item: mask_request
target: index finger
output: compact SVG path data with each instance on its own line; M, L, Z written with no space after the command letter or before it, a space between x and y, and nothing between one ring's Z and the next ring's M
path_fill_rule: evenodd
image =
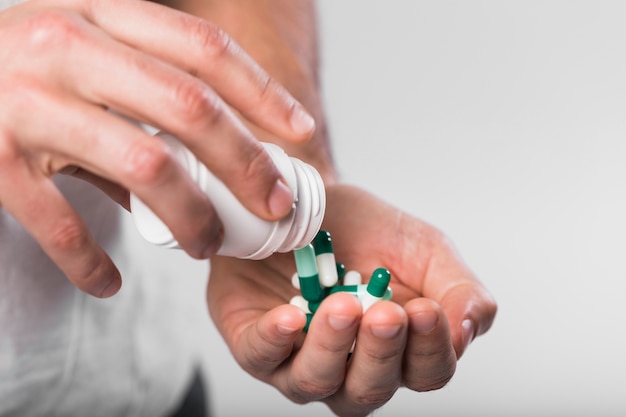
M285 140L300 141L308 139L314 130L315 122L302 105L271 77L223 31L215 24L188 14L154 3L122 0L113 0L105 2L80 2L84 4L91 3L85 12L100 27L122 42L142 50L179 68L205 81L220 94L224 100L252 122ZM118 6L124 6L124 14L120 15Z
M460 358L474 338L486 332L492 326L497 310L497 305L492 296L461 259L451 242L440 233L436 232L439 236L437 243L433 246L427 273L422 282L423 295L436 301L442 306L450 325L453 344L458 358Z

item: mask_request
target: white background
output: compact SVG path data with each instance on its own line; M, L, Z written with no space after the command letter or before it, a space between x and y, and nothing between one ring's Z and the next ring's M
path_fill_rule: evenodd
M476 1L324 0L320 2L324 89L337 163L344 180L362 186L407 211L434 224L451 237L466 260L495 296L500 308L492 331L473 342L450 385L437 392L417 393L402 389L376 416L626 416L626 347L624 298L626 270L626 3L617 1ZM251 378L234 363L215 330L211 328L211 397L215 416L318 416L331 414L324 405L295 406L270 387Z

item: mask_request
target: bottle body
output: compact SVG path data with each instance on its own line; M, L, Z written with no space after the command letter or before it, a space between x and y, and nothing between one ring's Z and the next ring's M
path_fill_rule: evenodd
M224 240L217 254L245 259L263 259L276 252L286 252L303 247L311 241L319 230L324 215L326 199L324 185L320 175L313 167L295 158L291 158L277 145L269 143L262 144L285 179L294 197L292 208L287 216L277 221L268 221L258 218L241 204L220 179L216 177L181 143L171 135L161 132L154 135L166 143L171 149L173 154L190 176L207 195L223 225L224 231ZM131 210L137 229L145 239L157 245L172 248L179 247L169 228L137 197L131 193Z

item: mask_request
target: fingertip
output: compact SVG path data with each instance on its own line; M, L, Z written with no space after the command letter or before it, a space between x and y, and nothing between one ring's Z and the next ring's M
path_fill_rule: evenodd
M122 285L122 279L119 271L107 255L103 254L99 264L89 272L85 273L84 270L80 271L75 270L70 272L66 269L66 275L71 282L82 291L98 298L108 298L113 296L118 293Z
M121 274L109 257L105 254L102 255L104 259L100 271L102 272L97 272L89 279L102 283L99 291L95 293L92 291L89 293L99 298L108 298L113 296L118 293L121 288L122 284Z
M100 298L108 298L116 294L120 289L122 285L122 280L120 272L104 250L96 246L79 253L69 254L64 253L62 257L55 253L57 257L53 258L64 272L69 281L82 291L95 297ZM71 258L72 262L68 262L68 258Z
M289 188L282 179L278 179L270 192L268 203L268 209L271 216L275 218L281 218L287 215L292 208L293 204L293 194Z
M208 259L217 254L221 247L223 243L224 237L224 231L223 226L221 221L216 216L216 221L212 223L208 232L210 237L207 241L208 245L205 242L205 246L202 252L202 259Z
M322 305L328 314L352 316L360 316L362 313L362 307L357 297L351 294L340 292L332 294L325 299Z
M292 336L301 332L306 324L306 314L301 309L291 305L277 306L276 313L277 315L276 320L276 329L278 333L284 336Z
M308 139L313 133L315 129L315 121L313 117L297 102L292 108L290 120L291 127L293 131L297 136L297 141Z
M108 298L113 296L118 293L121 288L122 284L121 278L118 274L112 278L108 283L107 282L99 295L96 295L100 298Z
M475 325L471 319L465 319L461 324L462 332L461 330L462 339L461 350L456 354L459 359L465 351L473 340L475 336Z
M374 304L364 315L362 324L366 326L370 329L371 333L380 339L392 339L399 335L402 330L406 328L408 319L405 311L401 306L396 303L391 301L384 300Z

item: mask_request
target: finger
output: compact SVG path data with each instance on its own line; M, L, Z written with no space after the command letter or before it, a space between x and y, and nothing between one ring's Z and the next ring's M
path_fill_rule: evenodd
M290 378L285 385L278 387L286 396L296 402L303 403L325 398L336 392L343 383L348 355L355 339L361 313L361 305L353 295L337 293L326 298L313 317L302 347L293 361Z
M447 317L457 358L460 358L473 339L477 336L487 331L492 325L497 309L497 305L494 299L465 263L450 240L434 227L428 226L428 233L423 234L430 243L424 246L428 248L421 253L430 252L430 255L424 255L428 260L425 277L422 283L415 284L415 288L420 288L423 295L436 301L443 307Z
M180 139L207 167L212 173L219 177L240 201L254 213L263 218L273 220L284 216L291 209L293 197L282 176L271 160L269 155L248 129L224 103L218 94L210 87L194 77L162 64L148 56L140 55L134 50L117 47L110 47L119 50L109 61L108 65L124 70L112 74L107 66L100 66L84 76L85 82L82 86L82 94L93 101L105 103L119 111L149 122L164 129ZM112 85L102 88L101 78L109 77ZM128 80L132 80L132 94L128 87ZM102 56L110 55L103 52Z
M108 34L70 13L56 11L35 15L21 28L23 37L28 36L33 27L42 27L33 51L44 57L45 77L54 79L64 88L63 92L80 96L84 100L104 105L132 117L159 127L175 135L219 178L250 211L264 219L273 220L283 217L290 211L293 201L292 194L267 152L213 89L199 79L153 57L110 38ZM129 7L138 2L129 2Z
M235 355L241 367L258 378L267 381L280 377L280 373L275 372L292 353L294 343L306 324L305 314L299 309L290 305L281 305L263 315L252 325L248 327L241 338L241 342L234 346Z
M73 284L83 291L98 297L108 297L115 294L121 286L121 278L119 272L109 257L92 237L81 218L64 198L49 178L33 175L24 164L20 164L13 152L7 152L6 147L0 151L0 197L6 210L14 216L36 240L44 251L59 267Z
M408 302L404 307L409 318L409 335L405 355L403 376L405 385L409 388L418 391L426 391L438 389L447 384L454 374L456 367L456 357L450 336L450 331L444 312L438 304L430 299L418 298Z
M119 40L151 54L206 81L230 104L252 122L286 140L303 140L311 136L314 126L314 120L292 96L253 61L230 37L214 24L190 15L152 3L118 1L102 3L96 1L89 10L91 19ZM122 17L114 5L124 5L124 13Z
M407 316L402 307L395 303L387 301L382 301L372 306L363 317L354 351L350 360L348 371L344 385L334 398L330 400L329 404L335 413L342 415L349 411L353 414L358 410L364 415L383 405L392 397L402 381L402 366L407 334Z
M18 82L11 86L13 93L7 95L20 97L19 103L12 106L13 113L4 119L8 129L20 135L21 146L28 148L41 159L33 163L40 167L42 176L50 176L68 165L80 166L94 175L104 178L133 192L159 216L170 229L182 248L195 258L205 258L216 252L221 241L221 225L207 197L192 181L175 159L165 144L149 135L141 129L97 107L59 95L41 88L22 88ZM28 118L31 113L39 114L36 120Z
M457 357L460 359L472 341L478 336L487 332L492 325L497 312L497 305L494 299L480 283L475 282L457 286L448 290L440 302L444 310L450 326L452 338Z

